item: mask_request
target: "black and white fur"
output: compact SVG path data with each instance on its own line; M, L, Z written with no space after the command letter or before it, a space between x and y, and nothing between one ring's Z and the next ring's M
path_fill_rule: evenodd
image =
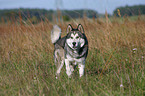
M67 74L69 78L74 70L73 64L74 65L76 66L78 63L79 73L80 77L84 75L85 62L88 52L88 41L84 33L84 30L81 24L78 25L77 29L71 28L73 27L69 24L67 28L67 35L65 37L61 38L61 30L57 25L53 26L53 30L51 32L51 40L55 47L54 52L54 58L55 64L57 67L56 75L58 76L60 73L62 66L63 68L64 62L66 66L66 74Z

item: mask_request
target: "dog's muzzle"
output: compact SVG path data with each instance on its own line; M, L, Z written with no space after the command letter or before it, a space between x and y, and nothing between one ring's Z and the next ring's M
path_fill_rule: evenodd
M72 42L73 48L76 49L77 49L76 42Z
M74 47L76 44L76 42L71 43L73 44Z

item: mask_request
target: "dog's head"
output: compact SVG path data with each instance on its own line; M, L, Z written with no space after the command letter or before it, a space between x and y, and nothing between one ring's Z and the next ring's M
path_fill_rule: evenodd
M78 25L77 29L75 29L69 24L67 28L67 37L66 42L69 47L74 50L78 50L82 47L84 46L85 42L85 37L84 30L81 24Z

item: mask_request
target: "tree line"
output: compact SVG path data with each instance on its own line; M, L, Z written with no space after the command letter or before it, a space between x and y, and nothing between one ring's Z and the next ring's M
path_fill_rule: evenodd
M18 9L8 9L0 10L0 21L5 22L9 21L7 20L13 21L11 20L16 21L18 21L20 19L24 20L25 22L30 21L33 23L37 23L43 20L43 21L47 20L52 21L54 18L59 17L63 19L64 21L68 21L72 18L81 18L85 16L87 16L89 18L96 18L100 16L102 17L105 16L97 13L99 12L92 10L82 10L84 9L80 10L54 10L38 9L27 9L22 8ZM131 6L119 7L114 10L113 15L114 16L131 16L145 14L145 5L139 5L137 6ZM109 14L108 16L110 16Z
M114 16L120 16L118 17L123 16L132 16L145 14L145 5L137 5L135 6L130 6L120 7L116 8L114 12L113 13Z
M19 9L10 9L0 10L0 18L4 20L2 21L13 20L13 19L16 20L20 18L26 21L29 20L33 21L32 22L32 23L36 23L42 20L43 20L43 21L47 19L51 21L52 21L53 17L59 17L64 19L62 20L68 21L72 18L82 18L84 15L85 13L87 17L90 18L95 17L95 19L98 14L96 11L92 10L56 10L58 11L54 10L38 9L27 9L21 8Z

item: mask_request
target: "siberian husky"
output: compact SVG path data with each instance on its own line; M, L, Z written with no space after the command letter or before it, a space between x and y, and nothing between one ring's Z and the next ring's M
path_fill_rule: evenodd
M56 77L56 79L58 75L59 76L61 70L65 62L66 70L66 75L67 73L68 77L71 77L71 75L74 70L76 66L77 65L78 65L79 71L79 75L80 77L84 75L85 62L88 52L88 41L85 35L84 30L81 24L80 23L76 29L75 29L69 24L67 28L67 35L65 37L61 38L61 31L60 27L56 26L58 25L53 26L53 28L51 32L51 40L54 45L55 49L54 47L54 60L56 67L57 65Z

